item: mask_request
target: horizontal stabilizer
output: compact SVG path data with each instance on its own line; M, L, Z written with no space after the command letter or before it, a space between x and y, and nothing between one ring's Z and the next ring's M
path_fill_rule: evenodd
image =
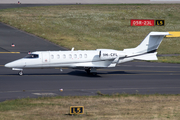
M134 59L139 60L158 60L157 55L156 57L157 52L153 53L150 53L138 56L134 57Z
M170 31L169 34L171 35L166 35L166 37L180 37L180 31Z

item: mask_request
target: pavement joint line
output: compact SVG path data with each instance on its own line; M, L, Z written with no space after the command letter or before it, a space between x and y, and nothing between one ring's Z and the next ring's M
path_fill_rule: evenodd
M174 73L166 74L135 74L137 73L133 74L127 74L129 73L125 74L106 74L109 75L126 75L130 76L137 75L147 75L145 76L152 75L167 75L165 76L170 75L180 75L180 74L172 74ZM106 75L105 73L104 75Z
M52 91L50 92L54 91L58 91L58 89L53 89L55 90L24 90L10 91L0 91L0 93L9 93L22 92L39 92L42 91L43 92Z
M128 76L133 76L133 75L166 75L167 76L167 75L180 75L180 73L179 74L169 73L169 74L129 74L127 73L127 74L98 74L98 76L103 76L103 75L128 75ZM71 75L68 75L68 74L67 75L23 75L23 76L71 76ZM17 75L0 75L0 76L19 76L18 74ZM88 77L88 74L87 77ZM73 76L73 75L72 76ZM83 76L83 75L82 75Z
M118 66L122 67L120 66L129 67L155 67L153 68L160 67L167 67L176 68L180 68L180 66L150 66L138 65L122 65L118 64L120 65L116 65Z
M139 70L112 70L100 69L103 71L133 71L146 72L180 72L180 71L151 71Z
M0 54L4 54L8 53L15 54L20 54L20 52L0 52Z
M63 89L63 92L70 91L84 91L97 90L97 91L102 90L115 90L130 89L136 89L134 90L142 89L140 90L145 89L163 89L161 88L165 89L163 88L170 89L180 89L180 87L149 87L151 88L145 87L147 88L107 88L97 89L99 88L95 89ZM8 93L23 92L56 92L54 91L59 92L59 89L53 89L51 90L23 90L9 91L0 91L0 93Z
M68 76L68 74L66 75L22 75L25 76ZM20 76L18 74L16 75L0 75L1 76Z
M149 66L139 65L136 67L154 67L152 68L161 67L171 67L180 68L180 66Z
M110 88L104 89L106 88L98 89L65 89L62 91L73 91L78 90L82 91L91 90L114 90L127 89L158 89L165 88L170 89L175 88L176 89L180 88L180 87L153 87L147 88L148 87L144 88Z

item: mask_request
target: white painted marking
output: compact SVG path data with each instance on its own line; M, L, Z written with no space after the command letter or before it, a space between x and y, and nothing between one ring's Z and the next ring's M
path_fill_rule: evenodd
M32 93L32 94L40 96L54 96L58 94L53 93Z

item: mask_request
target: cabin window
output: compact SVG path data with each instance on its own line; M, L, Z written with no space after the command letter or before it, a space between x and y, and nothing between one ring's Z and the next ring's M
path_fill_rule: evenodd
M69 56L70 60L72 57L72 55L70 53Z
M78 55L74 54L74 58L77 58L77 56Z
M84 54L84 58L87 58L87 54Z
M59 53L57 56L57 59L61 58L60 57Z
M51 55L51 59L54 59L54 55Z
M63 56L64 60L66 57L65 53Z
M82 58L82 54L79 54L79 58Z
M28 55L23 58L39 58L39 55L37 54L28 54Z

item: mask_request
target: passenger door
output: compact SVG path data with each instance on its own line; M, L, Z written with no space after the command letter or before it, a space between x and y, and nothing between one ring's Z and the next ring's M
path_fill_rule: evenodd
M48 54L51 54L47 51L48 52L42 52L42 63L45 64L49 64L50 60L50 55Z

